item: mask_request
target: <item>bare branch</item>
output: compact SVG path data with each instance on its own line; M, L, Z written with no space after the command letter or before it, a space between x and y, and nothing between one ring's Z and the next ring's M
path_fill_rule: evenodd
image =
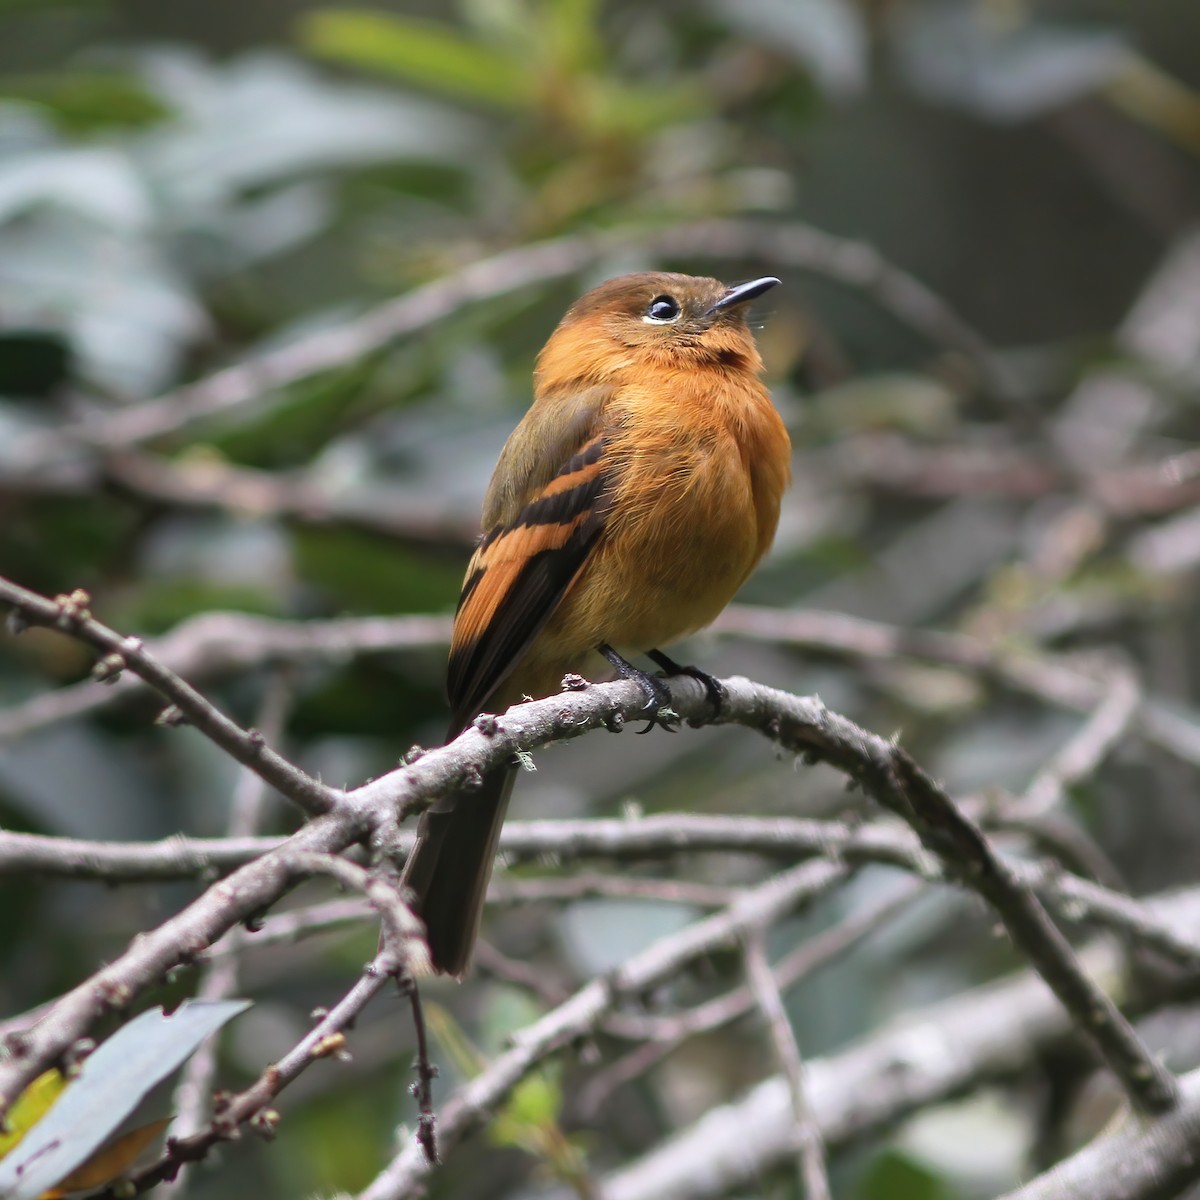
M1200 1135L1200 1071L1193 1071L1180 1079L1181 1100L1174 1110L1151 1121L1126 1113L1117 1127L1104 1133L1071 1157L1015 1191L1006 1194L1001 1200L1169 1200L1200 1179L1200 1156L1195 1152Z
M161 980L173 967L191 964L225 931L265 910L296 882L312 874L341 870L329 864L340 862L346 872L362 870L349 863L331 857L367 833L357 820L342 812L315 819L281 846L241 868L208 889L181 912L149 932L137 935L125 952L54 1003L32 1028L6 1037L7 1059L0 1059L0 1117L35 1076L58 1060L103 1014L124 1011L144 989ZM392 898L367 896L396 927L399 943L405 939L404 917L387 906L397 902ZM345 880L357 883L358 876L342 875Z
M193 616L150 644L153 653L163 666L178 675L196 681L273 664L293 662L343 663L364 655L448 644L451 620L443 615L351 618L322 621L286 621L233 612L209 611ZM147 687L146 681L124 673L98 689L89 680L49 692L0 712L0 741L18 739L38 729L99 710Z
M719 817L686 813L662 813L631 820L508 821L501 834L501 851L513 861L552 856L563 862L591 858L631 860L704 852L751 853L782 860L818 857L854 865L870 863L897 867L925 880L946 881L935 856L923 848L917 838L898 824L880 821L860 825L800 818ZM280 839L170 839L155 843L101 843L0 831L0 874L36 873L119 882L184 878L232 868L284 844ZM1008 868L1066 920L1110 928L1181 964L1192 967L1200 957L1200 940L1160 920L1143 902L1066 872L1058 864L1006 858ZM516 890L502 873L494 877L495 899L503 901L507 892L525 899L576 890L580 884L526 880ZM396 830L388 835L388 854L401 859L413 842L412 831ZM715 892L688 893L689 900L716 899ZM292 928L291 913L271 918Z
M447 1103L437 1119L443 1153L450 1149L503 1102L513 1087L537 1064L597 1027L603 1018L625 999L647 991L698 956L736 945L744 930L771 923L792 912L843 878L843 868L815 861L783 872L739 898L731 907L655 943L605 977L589 982L568 1000L516 1035L514 1047L494 1059L485 1070L463 1086ZM361 1194L359 1200L393 1200L419 1194L430 1168L423 1150L416 1145L405 1148Z
M273 1136L280 1116L267 1106L286 1087L316 1061L344 1054L345 1034L368 1003L402 968L395 955L395 947L385 947L367 967L358 981L280 1061L266 1068L254 1084L223 1102L206 1128L183 1137L169 1139L165 1153L159 1161L135 1174L131 1182L136 1191L141 1192L165 1180L173 1179L184 1164L202 1160L220 1142L235 1137L240 1125L250 1122L256 1131L268 1138ZM118 1200L118 1193L104 1193L110 1200Z
M806 1075L806 1094L827 1148L836 1149L888 1128L907 1115L1024 1068L1044 1050L1075 1031L1071 1019L1034 972L1027 971L902 1016L835 1055L809 1060ZM787 1081L777 1076L762 1082L734 1103L708 1111L702 1118L641 1157L596 1182L600 1200L715 1200L755 1185L762 1175L794 1158L798 1148ZM1130 982L1119 951L1111 942L1099 942L1083 951L1084 966L1114 995L1128 991ZM1195 929L1195 892L1188 897L1156 901ZM1082 1200L1089 1192L1054 1195L1052 1200ZM1183 1108L1164 1119L1175 1120Z
M890 763L872 769L877 785L862 780L875 798L900 815L906 815L925 845L942 859L944 868L978 893L998 915L1016 945L1022 950L1095 1046L1121 1082L1133 1103L1144 1111L1157 1113L1169 1110L1179 1099L1175 1079L1141 1042L1114 1002L1093 983L1081 966L1065 937L1050 920L1034 893L997 855L978 827L954 805L953 801L909 756L897 747Z
M213 1036L201 1046L185 1066L173 1098L176 1131L187 1134L198 1131L208 1107L217 1068L219 1039ZM221 1000L233 996L238 988L240 973L239 945L249 934L235 926L225 936L223 942L231 952L210 958L194 995L200 1000ZM226 829L230 838L254 835L260 826L267 793L264 780L243 768L234 793ZM282 735L288 707L289 689L283 673L277 672L268 682L258 716L258 726L268 740L278 743ZM175 1177L169 1190L172 1195L182 1195L186 1188L187 1173L185 1168Z
M1119 666L1065 656L1018 650L964 634L901 627L835 613L812 610L782 610L732 604L713 626L713 632L789 645L861 661L887 661L906 657L960 668L1059 707L1092 715L1127 676ZM355 618L308 622L279 620L236 613L212 612L189 619L152 644L155 656L175 674L198 680L278 662L345 662L359 656L448 643L451 619L441 616ZM142 681L124 675L104 689L80 682L42 695L0 712L0 741L17 738L57 722L94 712L144 687ZM1186 762L1200 765L1200 727L1184 714L1149 697L1139 706L1135 723L1145 737Z
M0 830L0 876L26 874L125 883L214 878L284 844L280 837L212 838L190 838L178 835L154 842L101 842Z
M1105 702L1114 686L1127 674L1122 666L1103 660L1037 653L959 633L906 628L837 613L808 610L793 611L732 604L713 625L714 631L850 657L862 661L885 661L904 656L961 668L1053 705L1090 715ZM1200 725L1183 714L1149 697L1138 708L1135 725L1143 736L1164 750L1193 765L1200 765Z
M609 1016L603 1025L606 1033L644 1043L639 1047L587 1083L580 1104L586 1113L596 1112L615 1088L638 1077L690 1037L723 1027L747 1013L755 1002L748 986L742 985L684 1012L668 1015L622 1013ZM904 912L907 903L923 892L925 885L909 880L904 888L852 914L823 933L803 943L777 963L774 971L780 988L785 991L851 949L863 939L884 927L890 918Z
M303 379L363 360L400 338L430 327L468 304L497 299L534 284L568 276L614 251L639 249L648 255L682 258L762 258L781 266L812 271L870 296L880 307L936 344L947 346L986 367L990 356L985 341L947 303L912 276L889 263L869 244L841 239L808 225L715 219L653 231L628 231L572 236L513 249L482 259L369 311L343 326L322 330L144 403L107 414L78 428L29 436L11 457L27 465L31 473L75 441L111 449L133 446L181 429L197 421L240 411Z

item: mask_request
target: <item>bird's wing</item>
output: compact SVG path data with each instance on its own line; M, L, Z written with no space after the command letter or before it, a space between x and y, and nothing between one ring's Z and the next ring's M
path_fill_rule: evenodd
M447 693L453 711L452 732L456 732L480 712L492 694L516 666L580 572L603 532L614 482L611 464L605 461L605 441L599 418L603 398L590 394L586 406L571 402L568 420L557 420L545 413L517 428L497 470L498 477L505 464L522 463L521 478L505 480L506 504L489 504L484 516L489 524L468 568L457 611L448 666ZM534 452L535 439L545 435L548 425L554 428L549 444Z

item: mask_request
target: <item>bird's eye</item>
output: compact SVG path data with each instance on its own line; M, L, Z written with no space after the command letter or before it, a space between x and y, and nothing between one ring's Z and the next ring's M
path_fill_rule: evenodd
M679 316L681 311L678 302L672 297L664 295L653 299L647 308L644 320L650 323L663 324L674 322Z

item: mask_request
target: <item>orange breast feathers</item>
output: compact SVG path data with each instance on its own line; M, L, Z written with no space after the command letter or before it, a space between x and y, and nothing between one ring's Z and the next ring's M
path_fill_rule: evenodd
M605 454L614 483L604 535L546 633L592 646L603 642L633 653L671 643L710 623L723 609L772 543L788 473L788 436L764 388L753 375L664 370L647 368L637 381L616 390L608 406Z
M759 377L763 365L740 307L740 292L715 281L661 273L623 277L588 294L566 317L539 357L534 403L504 449L484 503L484 537L468 570L454 630L448 685L457 721L468 720L488 702L494 709L528 695L549 694L568 671L590 674L599 664L595 648L605 644L631 654L666 645L708 624L719 614L771 544L789 477L790 445L786 430Z

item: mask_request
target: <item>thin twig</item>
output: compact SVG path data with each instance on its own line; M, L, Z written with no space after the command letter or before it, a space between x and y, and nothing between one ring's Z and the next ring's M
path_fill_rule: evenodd
M1129 670L1113 670L1110 675L1109 690L1090 716L1076 733L1037 775L1020 797L1006 806L1006 816L1027 818L1045 815L1062 804L1069 789L1092 776L1125 735L1136 718L1141 701L1141 692L1135 677Z
M865 938L879 931L889 920L902 914L908 904L927 891L928 885L916 880L907 880L876 904L866 906L823 932L803 942L776 963L773 971L780 989L786 992L818 970L846 953ZM605 1031L611 1035L631 1040L655 1042L670 1051L690 1037L716 1030L746 1015L754 1005L754 998L748 986L740 985L727 992L685 1011L670 1015L619 1013L605 1020Z
M870 245L838 238L806 224L729 220L703 221L664 229L585 234L515 248L475 262L386 303L339 327L321 330L147 402L104 415L80 427L29 436L12 456L32 472L76 441L110 449L133 446L178 431L195 422L243 410L304 379L363 360L398 339L429 327L466 305L500 298L532 285L567 276L614 252L640 250L647 255L672 258L761 259L775 266L812 271L868 295L885 310L936 344L957 350L994 374L986 341L940 297L910 274L889 263Z
M832 612L775 609L732 604L713 625L714 633L784 644L859 661L888 661L905 657L958 667L1060 708L1091 714L1108 699L1111 678L1107 668L1066 656L1013 648L961 633L906 628ZM153 643L154 656L175 673L198 681L282 661L343 663L362 656L448 643L451 621L443 615L337 619L328 621L291 621L234 613L210 612L190 618ZM63 687L0 711L0 741L19 738L56 723L86 715L126 699L146 685L135 678L123 676L103 689L84 683ZM1143 736L1184 761L1200 766L1200 723L1150 697L1140 705L1136 723Z
M216 939L238 923L260 914L297 882L314 874L331 874L352 887L360 886L382 917L386 929L395 930L391 942L419 956L424 945L412 917L393 892L381 892L357 866L333 856L366 833L353 814L337 813L313 820L282 845L241 868L209 888L182 911L153 930L137 935L127 950L55 1002L33 1027L6 1036L7 1057L0 1058L0 1117L39 1073L62 1058L101 1015L123 1011L148 987L164 978L173 967L194 963Z
M787 1015L779 987L768 960L762 930L750 930L745 939L744 960L748 984L768 1029L775 1054L787 1082L795 1125L801 1195L808 1200L830 1200L831 1192L825 1166L824 1150L820 1133L807 1099L804 1078L804 1066L799 1046Z
M208 1127L184 1137L169 1139L163 1156L156 1162L133 1175L130 1182L135 1192L143 1192L164 1181L172 1179L184 1164L202 1161L217 1143L236 1137L241 1125L247 1123L264 1138L273 1138L280 1115L269 1107L271 1101L315 1061L344 1054L346 1041L345 1034L371 999L402 970L392 947L380 951L355 984L285 1056L264 1070L256 1082L243 1091L225 1099L217 1108ZM118 1193L103 1193L105 1200L120 1200Z
M186 1065L174 1094L175 1136L191 1134L201 1126L217 1069L217 1038L209 1038ZM237 989L240 974L238 948L248 935L243 929L234 926L222 940L229 952L212 958L205 967L195 995L201 1000L219 1000L232 996ZM251 771L243 770L235 789L226 833L232 838L252 836L259 829L266 798L265 782ZM283 673L277 672L268 681L258 716L258 726L269 740L277 743L282 736L290 689ZM168 1189L175 1195L182 1195L186 1187L187 1171L183 1168Z
M81 590L50 600L0 577L0 603L15 609L16 621L56 629L100 651L104 655L93 674L99 680L129 669L162 695L171 705L159 719L165 724L190 723L236 761L258 775L311 816L328 812L338 807L341 794L311 777L268 747L260 731L242 729L148 651L140 638L123 636L95 619L90 612L91 597Z
M631 820L508 821L501 834L501 851L514 862L551 855L563 862L591 858L634 860L712 851L725 853L744 852L783 860L816 857L853 864L877 864L897 867L926 880L945 881L941 865L908 830L895 823L877 821L861 825L799 818L722 817L685 813L662 813ZM28 873L117 882L186 878L239 865L285 843L280 839L197 840L173 839L155 843L104 843L0 831L0 875ZM1200 939L1183 933L1159 919L1139 901L1109 887L1075 876L1052 863L1006 858L1009 869L1067 920L1110 928L1188 967L1200 960ZM284 914L271 918L271 929L278 923L286 938L305 926L301 915ZM413 843L412 831L393 831L388 838L397 857L402 857ZM529 880L529 890L554 891L559 883ZM498 897L509 884L497 876Z
M208 611L187 619L149 645L152 653L169 671L195 682L282 663L348 663L357 657L448 644L451 626L451 618L440 615L350 618L316 621L280 620L236 612ZM77 683L46 692L0 712L0 741L15 740L62 721L77 718L144 693L146 682L125 673L119 678L108 678L103 689L90 682Z
M827 1149L836 1150L892 1128L907 1116L1025 1070L1048 1048L1077 1033L1072 1019L1035 972L1028 970L897 1017L835 1054L807 1061L807 1095ZM756 1191L763 1177L795 1160L794 1120L787 1082L780 1076L766 1080L729 1104L709 1109L697 1121L597 1181L603 1200L709 1200ZM1129 994L1132 979L1120 949L1107 938L1081 951L1087 970L1115 995ZM1155 905L1195 929L1197 892L1153 898ZM1036 1200L1092 1200L1092 1191L1040 1193ZM1171 1002L1173 992L1164 992L1154 999L1156 1006ZM1106 1200L1140 1194L1116 1190ZM1144 1127L1145 1119L1135 1116L1130 1127ZM1156 1160L1145 1158L1148 1170Z
M539 1062L596 1029L602 1019L624 999L644 993L697 957L736 945L744 929L779 920L842 879L845 869L816 861L784 872L738 899L731 907L652 944L605 977L586 984L567 1001L516 1035L514 1046L493 1060L482 1072L464 1085L444 1106L437 1120L443 1154L453 1148L470 1130L501 1104L514 1086ZM361 1195L361 1200L386 1200L414 1194L431 1169L420 1145L405 1148Z
M152 842L107 842L0 830L0 876L33 875L121 883L162 882L197 878L211 882L220 875L262 856L283 844L284 838L272 836L237 838L193 838L177 835Z
M859 661L887 661L904 657L957 667L1055 706L1090 715L1108 699L1114 676L1112 664L1035 651L956 632L907 628L838 613L813 610L785 610L732 604L714 623L713 631L847 657ZM1137 711L1135 725L1142 735L1162 749L1192 765L1200 765L1200 723L1152 698L1145 698Z
M501 905L544 903L567 903L594 897L647 900L664 903L709 908L728 906L735 894L735 888L683 880L650 878L632 875L609 875L586 872L568 876L539 878L513 878L506 875L495 877L488 891L488 902Z
M231 936L239 931L233 930L213 946L207 957L214 962L227 955L236 956L263 946L295 943L310 935L322 933L352 925L361 925L371 918L374 910L362 899L337 899L304 906L285 912L270 915L255 928L252 937L247 938Z
M747 1014L755 1002L748 986L742 985L683 1012L664 1016L623 1012L606 1017L603 1027L606 1034L641 1042L633 1051L588 1081L580 1095L580 1106L583 1114L596 1114L616 1089L631 1080L642 1079L650 1068L691 1037L716 1030ZM850 950L865 937L879 930L890 918L903 912L907 904L924 890L926 885L909 880L904 888L878 904L869 906L797 947L776 964L775 975L783 992Z
M418 1078L411 1088L418 1107L418 1126L416 1138L425 1154L427 1163L432 1167L438 1165L437 1129L433 1106L432 1086L438 1072L430 1057L424 1014L418 985L414 979L408 977L398 982L402 994L407 996L410 1001L416 1045L414 1068Z

